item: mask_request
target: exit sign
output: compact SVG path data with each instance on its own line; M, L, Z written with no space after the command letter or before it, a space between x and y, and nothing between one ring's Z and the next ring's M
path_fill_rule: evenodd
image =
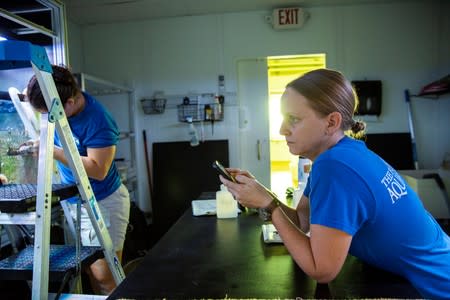
M280 8L273 10L272 19L272 25L274 29L289 29L300 28L303 26L306 16L304 10L301 8L296 7L292 8Z

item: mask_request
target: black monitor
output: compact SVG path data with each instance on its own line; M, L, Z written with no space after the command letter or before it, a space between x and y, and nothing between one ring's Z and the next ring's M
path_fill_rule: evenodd
M401 170L414 169L413 153L410 133L378 133L374 134L366 134L366 143L367 147L380 156L396 170Z
M228 140L208 140L210 141L201 142L198 146L192 147L189 142L165 142L153 143L153 174L154 178L153 183L155 199L152 199L152 230L159 236L165 233L169 228L191 205L191 201L197 199L201 193L216 191L220 189L220 182L217 171L211 166L215 160L219 160L225 167L229 167L229 155Z

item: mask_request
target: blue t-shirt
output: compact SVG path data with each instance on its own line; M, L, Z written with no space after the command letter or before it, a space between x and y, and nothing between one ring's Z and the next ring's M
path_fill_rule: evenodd
M443 298L450 299L450 238L424 207L417 195L394 169L377 155L368 149L364 143L345 136L338 144L318 156L314 162L304 194L310 199L311 224L317 224L341 230L353 236L349 253L375 266L406 277L425 298Z
M68 122L70 126L78 151L81 156L87 156L87 148L102 148L112 146L117 144L119 137L119 131L115 121L111 115L98 101L88 94L82 93L86 101L84 109L76 115L68 118ZM95 179L89 178L93 191L97 201L104 199L118 189L121 185L120 176L113 160L106 177L100 181ZM76 181L70 168L66 166L58 161L57 164L60 174L62 183L75 183ZM55 145L61 147L61 143L58 134L55 132Z

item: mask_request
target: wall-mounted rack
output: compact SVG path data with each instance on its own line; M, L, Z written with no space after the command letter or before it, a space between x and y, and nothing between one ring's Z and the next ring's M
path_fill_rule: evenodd
M182 99L182 104L177 105L178 115L178 120L181 122L188 122L191 118L193 122L206 121L219 121L223 120L224 115L223 106L226 98L222 95L218 96L212 93L205 93L203 94L195 95L190 97L186 96Z
M201 93L193 92L189 92L181 94L167 94L158 91L153 94L155 95L148 97L142 97L145 98L150 98L148 99L157 98L163 98L167 100L166 102L165 109L166 110L178 109L178 105L185 103L183 98L189 98L189 104L194 104L198 103L198 99L203 95L208 97L212 97L212 100L205 99L205 102L199 102L203 104L210 103L215 103L214 96L215 98L216 94L212 92L205 92ZM238 106L237 93L235 92L225 92L223 96L224 96L224 100L223 107L228 106Z
M223 108L223 104L217 103L209 103L205 104L181 104L177 106L178 112L178 122L188 122L188 118L192 118L192 122L207 121L222 121L224 116Z
M160 114L164 113L166 105L167 99L163 98L155 98L149 99L143 98L145 99L141 99L141 105L144 112L144 114Z

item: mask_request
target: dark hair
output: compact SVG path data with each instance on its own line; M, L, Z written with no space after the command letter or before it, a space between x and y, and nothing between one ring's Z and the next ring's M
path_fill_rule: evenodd
M63 105L64 106L68 99L75 96L80 93L80 89L75 78L72 74L67 68L60 66L52 65L52 72L53 70L52 76L55 83L58 94ZM33 75L30 80L27 87L27 96L28 100L33 108L37 110L48 110L41 90L39 84L35 75Z
M291 88L295 90L306 98L311 108L321 115L325 116L333 112L339 112L342 117L342 122L341 129L346 132L351 129L350 135L360 138L364 134L365 126L364 122L352 119L357 108L358 102L357 96L350 82L338 71L327 69L318 69L306 73L298 78L290 82L286 87Z

